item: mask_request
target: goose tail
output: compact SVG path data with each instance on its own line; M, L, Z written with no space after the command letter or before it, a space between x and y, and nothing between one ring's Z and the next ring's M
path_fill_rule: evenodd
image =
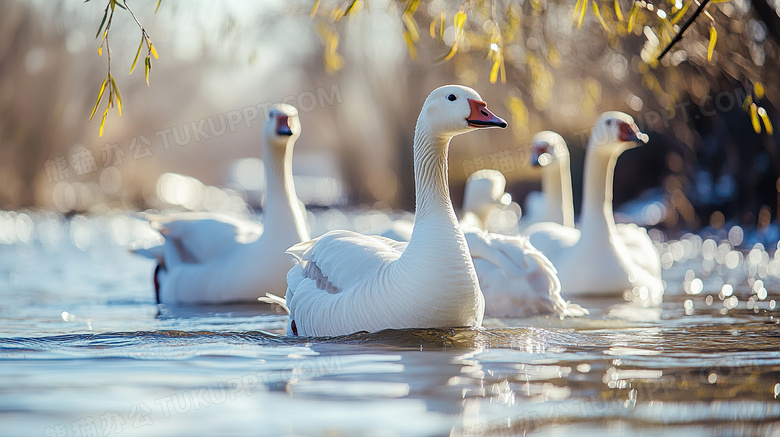
M279 305L287 314L291 314L286 302L286 299L266 292L266 295L258 298L257 300L260 302Z

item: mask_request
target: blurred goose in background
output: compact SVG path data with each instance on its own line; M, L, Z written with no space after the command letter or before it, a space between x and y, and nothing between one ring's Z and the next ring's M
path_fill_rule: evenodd
M186 213L169 216L146 214L140 215L165 237L162 245L145 249L133 249L135 253L157 260L158 264L154 273L154 282L158 302L169 304L208 304L256 300L258 296L268 294L281 296L286 288L286 273L296 263L284 250L295 244L309 239L304 213L298 201L292 179L292 156L294 143L302 132L297 109L289 105L281 104L270 107L268 119L264 123L262 152L267 182L266 203L263 216L263 226L242 222L213 214Z
M508 208L514 211L517 218L522 214L518 205L511 202L511 195L505 192L506 184L506 179L500 171L492 169L482 169L471 174L467 180L465 185L462 215L459 222L462 227L468 228L491 229L496 214ZM406 220L395 220L384 230L379 235L399 241L404 241L408 242L411 237L414 221Z
M505 192L506 186L506 179L500 171L492 169L482 169L471 174L468 178L465 185L463 203L463 211L460 223L462 227L474 227L485 230L496 231L502 227L498 215L507 210L513 212L516 219L522 215L521 207L512 201L512 196Z
M505 204L509 202L498 200L510 196L503 192L507 183L502 173L495 170L479 170L469 177L464 195L464 216L461 223L485 299L485 315L491 317L525 317L534 315L555 314L562 316L581 316L587 314L587 310L563 300L560 291L560 284L554 266L541 252L534 248L526 236L508 236L484 231L489 220L490 213L495 211L495 204ZM557 134L547 132L535 135L534 143L541 151L542 161L551 160L552 145L560 146L563 139ZM560 188L556 194L554 189L547 197L552 200L553 207L548 208L549 217L562 216L560 209ZM550 173L561 172L557 163L546 174L546 179L551 179ZM562 176L557 173L558 187L562 185ZM559 204L558 211L554 207L556 200ZM568 149L564 157L568 164ZM569 187L569 199L572 192Z
M566 296L624 293L627 298L647 306L661 304L664 289L661 277L660 258L645 229L632 224L619 226L615 224L612 202L614 168L618 157L626 150L647 141L647 136L639 131L633 119L629 115L619 112L606 112L599 117L590 138L586 154L583 208L579 229L552 222L538 223L531 226L526 230L532 244L549 258L557 269L563 292Z
M288 250L301 262L289 271L286 304L290 310L287 335L318 336L335 336L360 331L376 331L393 328L479 327L484 316L484 301L465 239L455 215L449 194L447 158L451 137L481 128L506 127L505 121L491 113L477 92L467 87L451 85L437 88L426 99L417 121L414 140L414 163L416 206L414 229L410 241L405 243L378 236L369 236L347 231L331 231L315 240L295 245Z
M552 314L560 316L582 316L588 314L587 310L578 305L567 302L561 296L561 285L555 268L548 258L533 246L526 236L510 236L492 233L473 228L463 230L485 300L485 316L490 317L513 318Z
M533 166L541 167L542 177L542 193L536 192L530 193L526 200L526 213L522 218L519 226L521 231L536 223L545 222L553 222L569 227L574 227L574 215L569 151L565 140L557 133L550 131L540 131L532 137L532 148L530 160Z

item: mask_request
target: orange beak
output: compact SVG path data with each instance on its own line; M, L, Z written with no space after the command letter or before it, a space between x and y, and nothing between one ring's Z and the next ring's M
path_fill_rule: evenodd
M471 112L467 120L469 126L476 128L482 128L495 127L506 128L507 124L506 121L492 113L487 107L485 102L469 99L467 99L471 108Z

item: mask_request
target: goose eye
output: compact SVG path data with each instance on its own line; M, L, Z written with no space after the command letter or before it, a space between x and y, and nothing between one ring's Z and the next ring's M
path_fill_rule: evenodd
M449 101L453 101L457 100L457 97L453 94L449 94L451 95L447 95L449 96L447 97Z

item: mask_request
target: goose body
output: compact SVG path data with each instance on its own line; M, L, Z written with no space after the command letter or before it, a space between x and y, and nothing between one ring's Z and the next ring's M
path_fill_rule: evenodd
M587 314L586 310L577 305L569 304L561 297L559 280L552 264L542 253L532 246L527 237L503 235L486 231L492 213L498 209L497 205L505 206L509 195L505 193L506 181L503 174L495 170L479 170L468 178L464 195L464 213L460 223L463 230L485 300L485 315L489 317L524 317L536 315L555 314L561 316L577 316Z
M414 157L416 207L413 231L409 243L344 231L329 232L317 239L295 245L288 251L301 261L288 272L286 302L289 309L288 335L317 336L330 336L362 331L374 332L384 329L457 327L479 327L484 314L484 301L463 232L458 224L449 195L447 158L450 140L453 136L486 127L506 127L506 123L489 111L479 95L470 88L451 85L433 90L424 103L415 128Z
M561 287L555 267L543 253L535 248L525 236L509 236L490 233L477 229L463 230L485 299L485 315L489 317L524 317L551 314L562 316L582 316L589 312L578 305L566 302L561 296Z
M234 220L216 215L187 213L170 216L142 215L165 238L162 245L146 249L134 249L135 253L157 260L158 266L155 271L154 279L158 302L169 304L209 304L244 301L256 301L257 296L268 294L282 296L286 288L286 273L296 262L284 253L287 248L309 238L303 214L298 202L292 182L292 151L294 143L301 131L296 108L288 105L277 105L271 108L264 129L263 153L267 186L266 205L262 225Z
M621 153L647 137L638 130L631 116L618 112L606 112L600 117L591 136L586 154L584 204L579 229L552 221L533 224L526 231L533 246L542 251L554 264L558 272L563 292L566 296L589 295L622 294L644 305L657 305L662 302L663 286L659 256L645 229L632 224L616 225L612 207L612 188L615 163Z

